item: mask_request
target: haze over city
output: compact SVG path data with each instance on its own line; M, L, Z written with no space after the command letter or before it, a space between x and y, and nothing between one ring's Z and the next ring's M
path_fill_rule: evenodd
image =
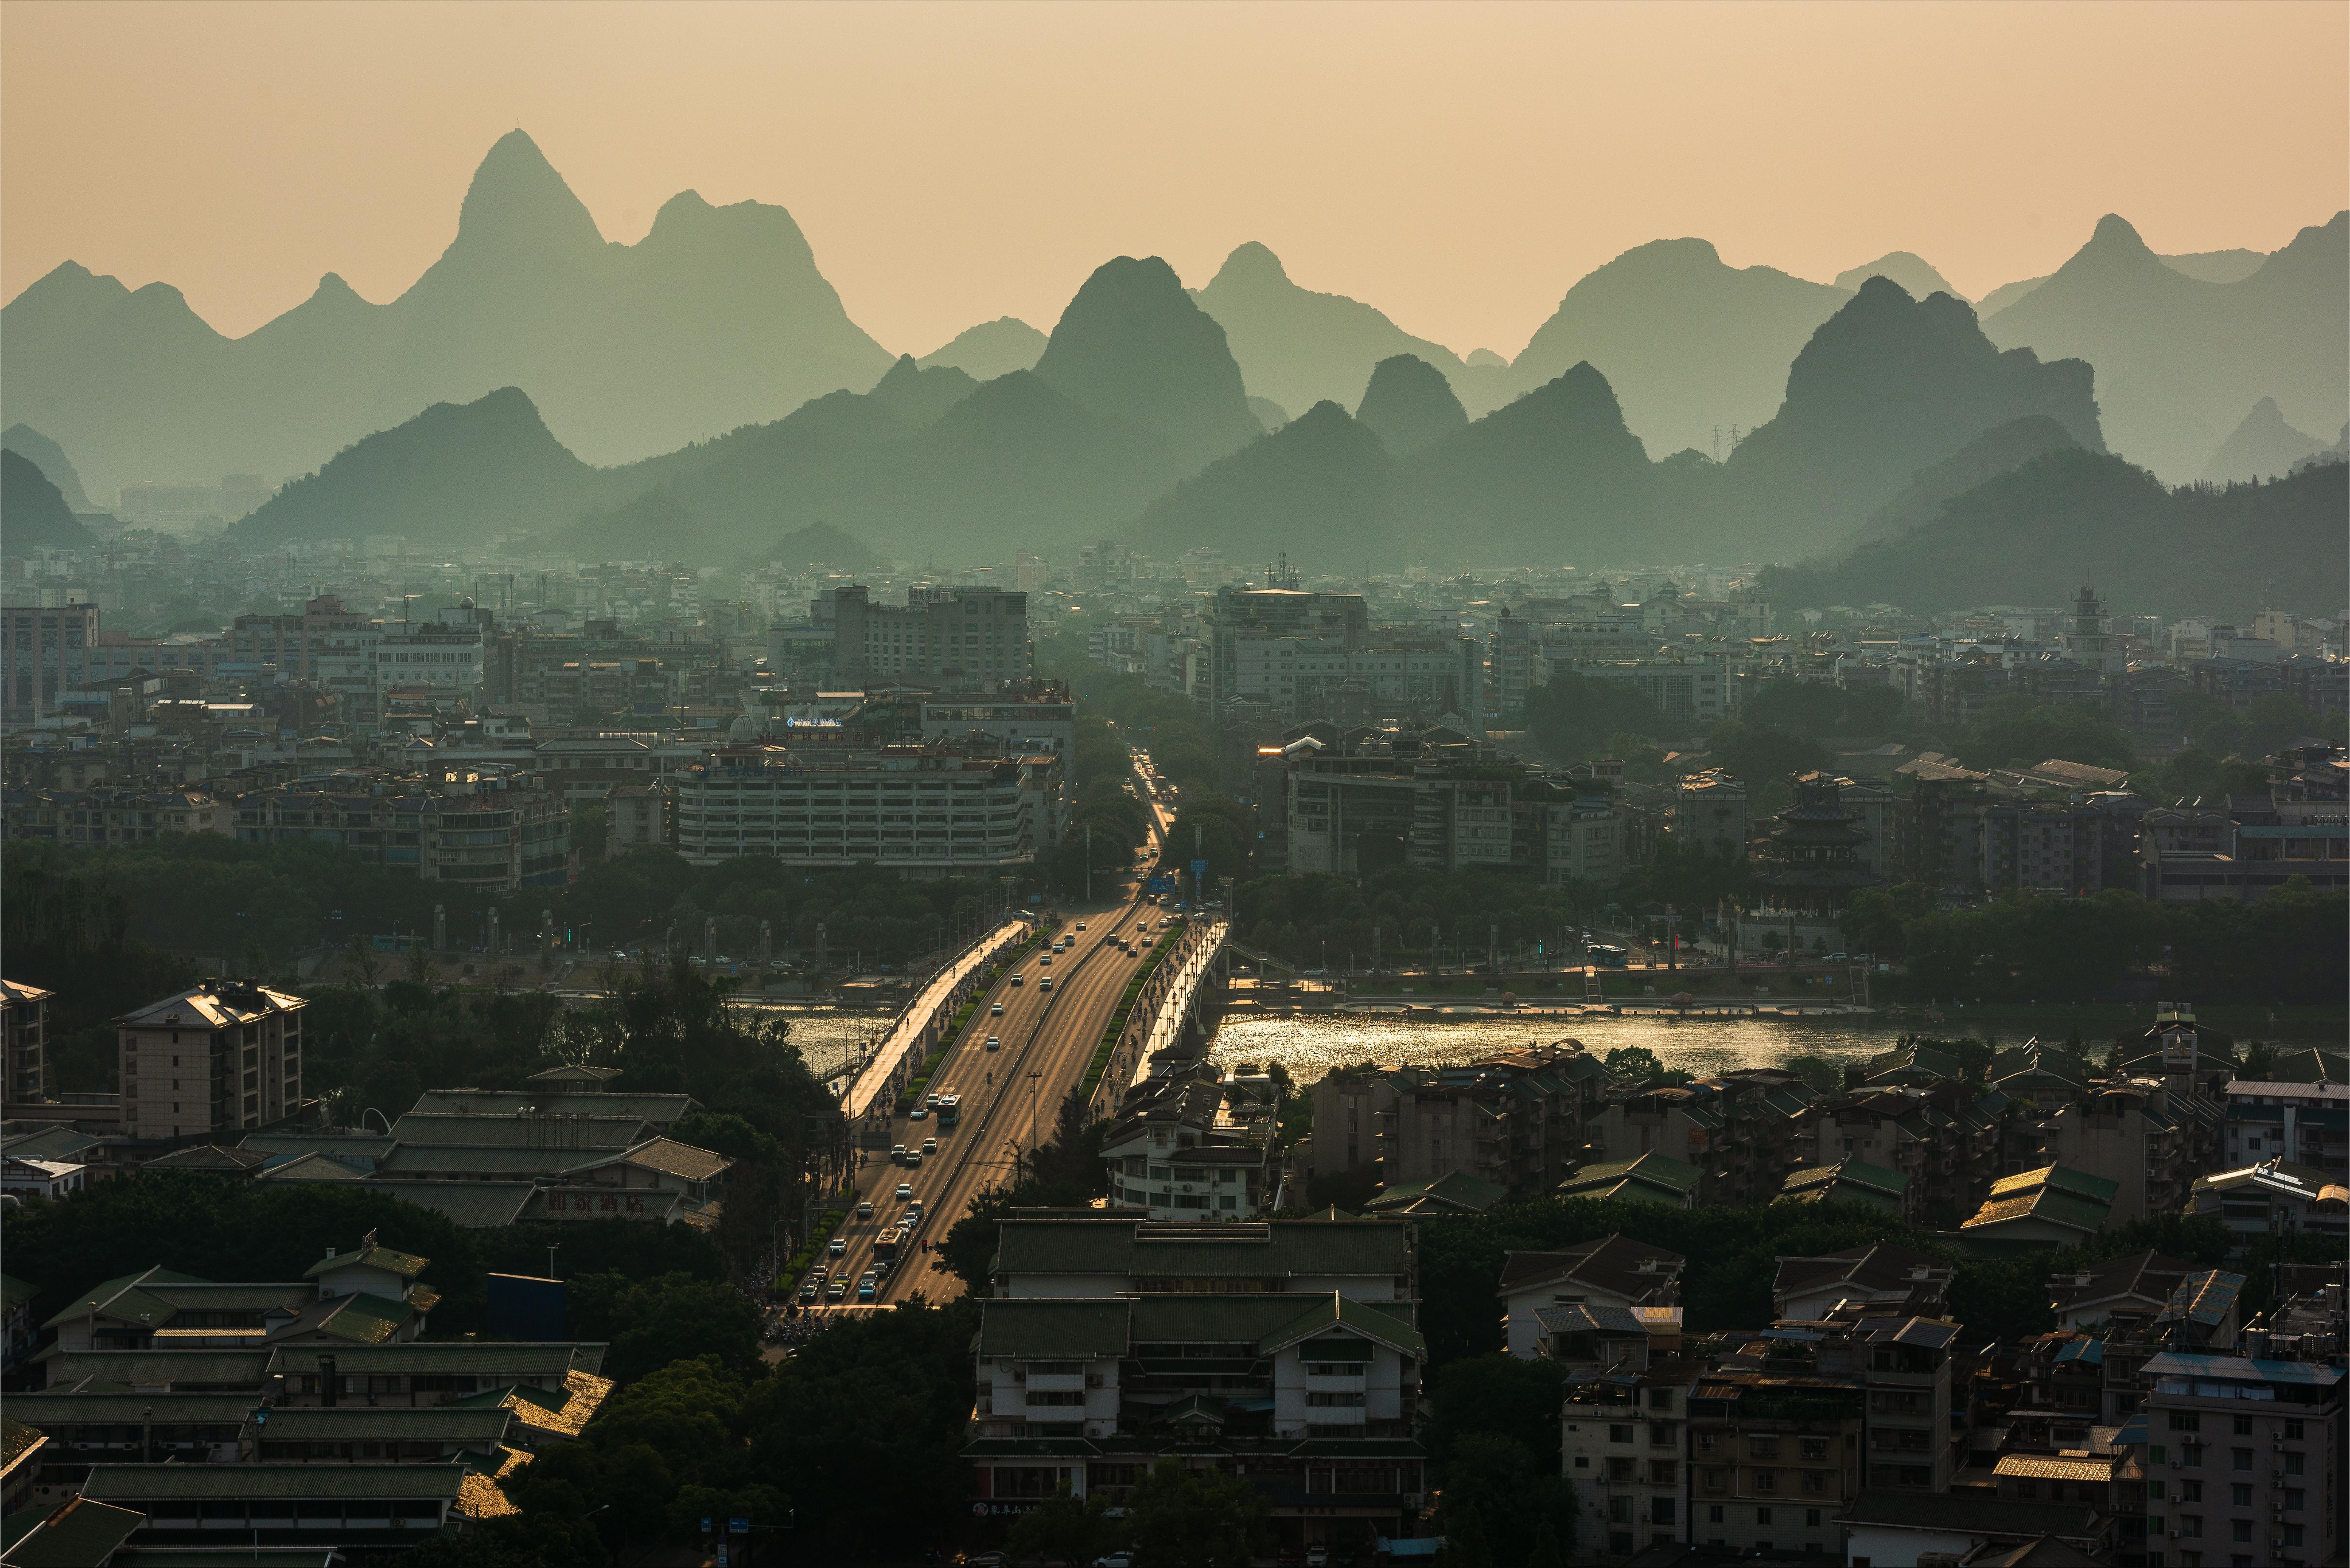
M2350 4L396 4L0 5L0 1568L2343 1568L2350 1542Z

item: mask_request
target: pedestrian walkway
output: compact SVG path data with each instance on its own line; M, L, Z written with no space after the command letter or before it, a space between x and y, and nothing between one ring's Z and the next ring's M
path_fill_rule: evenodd
M894 1093L904 1082L899 1071L911 1053L931 1038L931 1027L942 1010L951 1010L967 983L1030 930L1028 921L1010 919L973 944L935 975L893 1021L878 1049L855 1077L843 1101L845 1114L853 1121L865 1116L877 1100Z

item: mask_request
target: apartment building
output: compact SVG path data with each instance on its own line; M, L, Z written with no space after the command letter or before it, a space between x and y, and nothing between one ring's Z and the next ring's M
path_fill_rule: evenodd
M2140 842L2142 891L2147 898L2170 902L2218 899L2250 902L2266 897L2294 877L2305 878L2314 890L2330 893L2350 888L2350 809L2339 799L2293 798L2282 791L2150 809L2144 815Z
M1543 1355L1568 1369L1561 1414L1562 1472L1578 1495L1578 1557L1612 1563L1688 1540L1687 1477L1683 1450L1690 1384L1700 1367L1681 1358L1680 1309L1569 1304L1543 1310Z
M1008 754L1070 757L1077 707L1065 687L1039 682L1032 690L1002 701L927 700L920 704L920 735L926 744L967 742L976 735L989 736Z
M2230 1079L2223 1092L2223 1158L2232 1169L2278 1157L2314 1168L2341 1173L2350 1163L2350 1084L2323 1075L2312 1082L2275 1082Z
M2194 1168L2188 1161L2189 1135L2169 1106L2168 1089L2160 1079L2116 1077L2088 1085L2082 1098L2061 1106L2039 1118L2040 1161L2078 1170L2114 1184L2112 1221L2125 1223L2176 1212L2185 1204Z
M246 794L235 800L236 836L252 842L320 841L342 844L369 862L482 893L511 893L525 887L561 886L569 875L569 810L563 795L546 787L546 775L453 765L423 776L402 778L362 773Z
M1312 1088L1316 1115L1313 1169L1318 1179L1362 1173L1376 1161L1389 1189L1427 1183L1455 1173L1478 1179L1521 1199L1544 1195L1587 1158L1591 1149L1586 1124L1599 1110L1611 1080L1602 1064L1572 1041L1441 1068L1406 1068L1372 1075L1347 1075Z
M1147 1080L1125 1096L1103 1137L1100 1152L1108 1172L1111 1203L1147 1213L1150 1220L1184 1221L1253 1220L1273 1204L1280 1181L1274 1146L1274 1104L1236 1083L1177 1078Z
M605 857L609 859L638 849L664 848L670 845L669 794L664 785L649 782L615 785L605 797L606 823Z
M1362 1303L1407 1303L1418 1300L1414 1223L1404 1220L1286 1220L1209 1227L1148 1223L1135 1211L1022 1210L1001 1223L993 1274L996 1296L1085 1297L1170 1293L1289 1293L1299 1298L1334 1295Z
M55 992L26 982L0 980L0 1071L5 1071L5 1102L10 1106L39 1103L47 1100L47 1008Z
M1810 1158L1817 1094L1790 1075L1758 1069L1682 1085L1651 1085L1611 1089L1607 1106L1592 1125L1593 1158L1622 1161L1650 1153L1689 1164L1699 1172L1698 1204L1765 1203L1780 1190L1789 1171Z
M99 787L83 790L12 789L4 794L5 836L11 840L41 840L94 846L116 846L183 834L234 835L234 804L201 789L147 790Z
M1669 833L1686 853L1692 849L1707 854L1742 858L1746 855L1747 804L1744 783L1716 768L1702 774L1684 776L1676 780Z
M867 861L915 876L944 876L1024 867L1058 841L1066 815L1064 759L1049 755L984 756L956 745L880 745L867 751L832 751L747 742L716 749L672 779L676 848L691 862L701 866L754 854L806 866L845 866Z
M1581 659L1567 666L1554 659L1550 667L1586 680L1604 680L1631 689L1669 720L1684 728L1673 732L1703 733L1731 716L1732 683L1723 660L1669 657L1631 659Z
M2264 1334L2250 1355L2156 1354L2143 1365L2147 1394L2145 1547L2147 1568L2194 1568L2237 1561L2279 1566L2334 1562L2344 1544L2344 1374L2337 1361L2282 1356Z
M1839 1541L1835 1517L1862 1490L1866 1418L1863 1383L1856 1375L1826 1375L1798 1342L1784 1342L1782 1350L1737 1357L1755 1364L1704 1371L1690 1385L1685 1407L1689 1442L1688 1541L1747 1555L1783 1548L1823 1552Z
M57 712L64 693L99 676L107 667L95 654L99 641L99 608L93 604L37 607L9 606L0 615L7 634L0 639L0 718L12 724L30 724Z
M916 587L903 607L874 603L865 587L851 585L825 590L812 607L812 622L832 626L834 678L845 682L884 681L941 682L957 690L992 691L1005 682L1027 680L1033 673L1025 594L988 587Z
M218 1138L281 1121L301 1110L302 999L246 981L211 981L118 1018L121 1131L141 1139Z

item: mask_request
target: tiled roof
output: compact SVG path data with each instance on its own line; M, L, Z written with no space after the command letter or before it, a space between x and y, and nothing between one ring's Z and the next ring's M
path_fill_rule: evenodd
M431 1260L379 1244L370 1244L360 1250L347 1253L331 1253L305 1270L304 1279L315 1279L328 1272L342 1269L362 1267L380 1270L411 1279L420 1276Z
M123 1386L190 1384L259 1389L271 1368L272 1355L265 1350L64 1351L53 1347L42 1358L50 1388L70 1387L86 1381Z
M1482 1212L1508 1197L1507 1188L1456 1170L1425 1181L1387 1187L1366 1207L1374 1213L1387 1213L1427 1199L1437 1209L1455 1211Z
M1398 1316L1335 1293L1259 1341L1259 1350L1267 1355L1334 1327L1346 1328L1408 1355L1424 1350L1426 1343L1420 1334Z
M363 1346L280 1346L267 1357L269 1375L315 1375L320 1355L335 1355L340 1376L470 1375L495 1376L547 1376L567 1373L576 1366L589 1371L600 1365L605 1345L593 1344L431 1341Z
M138 1424L150 1410L157 1423L238 1426L256 1406L251 1395L234 1393L162 1394L136 1393L75 1393L50 1390L7 1395L8 1417L54 1433L79 1425Z
M249 1023L275 1012L299 1009L307 1004L302 998L257 985L247 992L221 992L201 985L118 1017L114 1023L122 1027L158 1028L178 1024L188 1029L206 1029Z
M2207 1326L2216 1326L2227 1317L2246 1281L2246 1276L2214 1270L2189 1274L2178 1285L2157 1317L2157 1323L2186 1321Z
M1864 1490L1835 1517L1838 1522L2014 1538L2051 1534L2071 1539L2095 1538L2098 1532L2098 1514L2091 1505L2046 1503L1997 1498L1986 1493Z
M2122 1456L2110 1455L2098 1458L2074 1458L2014 1453L2001 1456L1993 1468L1996 1475L2064 1481L2107 1483L2113 1480L2116 1469L2126 1461Z
M1653 1245L1614 1234L1576 1247L1553 1251L1505 1251L1498 1294L1503 1294L1555 1281L1571 1280L1629 1298L1637 1298L1673 1281L1687 1261L1680 1255Z
M164 1499L340 1498L456 1499L464 1467L452 1464L94 1464L81 1491L85 1497L130 1503Z
M143 1513L78 1495L9 1544L5 1557L10 1568L85 1568L105 1562L146 1521Z
M368 1189L442 1214L459 1226L471 1229L498 1228L516 1223L539 1190L533 1181L485 1182L438 1179L404 1180L373 1176L367 1180Z
M141 1163L144 1170L191 1170L244 1174L263 1165L266 1157L257 1151L208 1145L198 1145L173 1150Z
M551 1116L411 1111L396 1121L391 1133L400 1145L525 1149L558 1157L568 1153L574 1162L595 1150L622 1150L644 1140L650 1134L642 1116L594 1115Z
M420 1096L410 1114L459 1114L510 1116L527 1111L545 1116L630 1116L667 1127L697 1107L697 1103L687 1094L609 1092L585 1088L549 1088L521 1091L460 1088L428 1090Z
M1129 1302L1122 1299L1065 1300L1043 1298L998 1298L983 1303L978 1353L981 1356L1022 1359L1077 1359L1123 1355L1128 1343Z
M485 1451L504 1442L511 1416L501 1408L474 1408L454 1403L418 1407L348 1406L325 1407L284 1406L271 1409L262 1435L269 1441L365 1441L442 1442Z
M734 1162L727 1157L665 1137L653 1137L618 1155L600 1157L571 1168L573 1173L607 1167L615 1163L627 1163L688 1180L707 1181L723 1174Z
M1125 1220L1024 1219L1016 1215L1001 1225L998 1270L1008 1274L1092 1274L1273 1277L1305 1275L1404 1275L1409 1269L1409 1221L1383 1220L1283 1220L1207 1226L1171 1226Z
M260 1171L256 1179L297 1182L356 1182L363 1179L363 1173L342 1161L322 1153L309 1151Z

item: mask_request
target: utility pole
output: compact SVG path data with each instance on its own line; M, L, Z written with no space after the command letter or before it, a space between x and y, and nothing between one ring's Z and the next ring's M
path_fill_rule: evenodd
M1091 843L1092 832L1090 823L1086 828L1086 896L1088 906L1092 898L1092 886Z
M1043 1075L1041 1070L1033 1069L1026 1075L1031 1085L1032 1106L1030 1148L1032 1155L1042 1144L1041 1129L1038 1124L1038 1099L1040 1080Z

